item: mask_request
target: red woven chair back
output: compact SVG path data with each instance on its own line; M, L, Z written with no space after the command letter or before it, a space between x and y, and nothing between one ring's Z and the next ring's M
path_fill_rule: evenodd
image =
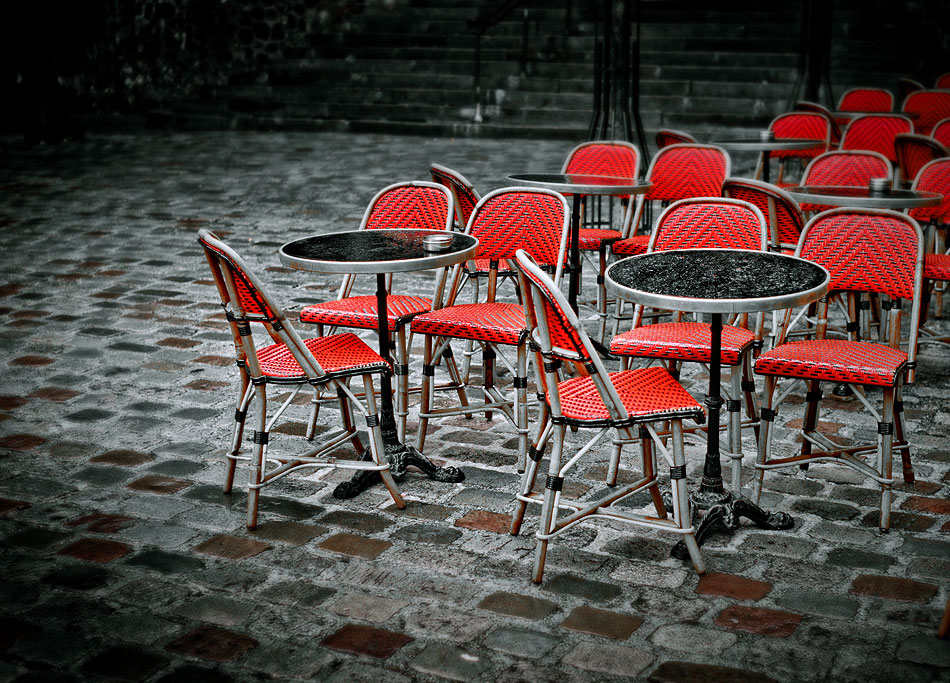
M454 201L448 188L436 183L420 181L393 184L380 191L371 201L367 208L362 221L361 229L413 229L446 230L451 228L454 217Z
M522 250L516 254L520 273L530 286L525 293L525 305L530 328L536 326L546 328L552 348L551 355L595 367L600 365L585 334L579 332L580 324L564 295L549 276L541 270L537 262L526 251ZM535 319L535 304L540 304L543 311L543 319Z
M908 214L920 223L931 222L939 224L950 224L950 157L932 160L921 168L915 179L913 186L915 190L941 193L944 197L938 206L911 209Z
M436 163L431 163L430 172L433 181L447 187L452 193L455 203L458 227L462 229L466 226L475 206L481 197L470 182L458 172Z
M830 290L884 293L892 298L913 299L916 291L918 264L922 239L919 228L913 219L893 211L835 209L818 215L806 225L797 255L826 267L831 276Z
M646 179L653 183L651 190L645 195L645 199L659 201L676 201L681 199L697 197L720 197L722 183L732 170L729 155L719 147L694 144L677 144L660 149L654 156L647 174Z
M950 118L940 120L931 131L931 136L936 140L945 146L950 147Z
M671 129L659 129L656 133L655 139L658 149L660 149L675 144L682 144L684 143L691 144L698 142L693 136L685 132Z
M942 144L930 137L918 134L902 134L895 137L895 147L902 180L907 183L914 180L921 169L930 161L948 156L948 149Z
M794 106L794 111L815 113L824 116L829 123L831 137L830 139L832 146L836 146L840 141L841 137L841 131L838 124L831 111L826 107L817 103L805 101L799 101Z
M850 122L845 130L839 149L844 150L864 150L878 152L894 163L897 159L894 144L894 138L899 134L912 133L914 129L911 120L904 116L898 115L867 115L857 117Z
M871 178L892 177L892 168L890 163L882 154L866 151L832 151L821 155L812 160L806 168L802 178L802 185L836 185L866 187Z
M921 90L909 94L903 102L902 111L915 113L919 115L914 121L915 132L924 135L929 135L935 124L942 119L950 117L950 91L944 90Z
M894 108L894 98L892 93L886 89L876 88L853 88L843 93L839 100L838 111L892 112Z
M761 211L751 204L737 199L719 198L683 199L669 206L659 217L647 251L660 251L695 248L724 248L754 250L765 250L767 246L767 224Z
M216 283L223 306L239 321L271 323L279 319L277 313L279 309L270 302L236 252L210 232L203 230L199 234L199 242L204 249Z
M770 153L773 158L809 158L814 157L828 150L831 138L831 121L823 114L808 112L795 112L779 115L770 124L769 129L774 132L776 138L811 139L822 141L813 148L801 150L777 150Z
M950 72L948 72L940 75L936 80L935 85L935 89L950 89Z
M769 225L771 243L774 248L784 245L794 248L797 243L805 223L802 211L797 202L786 192L777 186L752 179L736 178L727 178L723 184L723 196L748 202L757 207L766 219Z
M468 226L471 235L479 239L477 258L493 260L514 259L517 250L522 249L531 254L538 262L548 266L557 267L564 260L570 215L566 201L561 195L550 191L537 189L503 188L487 194L476 207Z
M580 144L570 152L562 167L562 173L597 174L628 178L637 178L639 171L639 152L633 144L623 141L593 141Z

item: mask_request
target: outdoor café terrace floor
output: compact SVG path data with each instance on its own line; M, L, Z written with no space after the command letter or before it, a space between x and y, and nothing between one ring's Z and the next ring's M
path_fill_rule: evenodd
M244 469L232 496L220 493L234 409L233 347L195 234L201 226L214 230L245 256L288 309L335 296L338 278L283 269L276 258L280 244L309 234L356 228L372 195L391 182L427 178L430 161L463 172L482 193L504 185L508 173L558 170L571 145L562 141L458 139L317 133L219 133L90 135L83 141L28 147L17 137L0 138L0 228L3 238L0 290L0 578L0 681L124 680L129 681L551 681L946 681L950 676L950 644L934 637L950 588L950 359L945 348L924 347L916 381L903 395L917 483L895 485L892 532L878 533L879 491L848 469L826 465L768 473L764 505L792 513L797 523L790 531L765 532L747 523L735 534L713 536L703 548L709 572L703 579L668 553L674 538L605 523L583 526L553 542L543 584L529 583L538 509L530 508L521 536L506 533L517 487L514 433L502 419L445 419L432 424L425 453L466 472L462 484L437 483L412 472L399 484L410 505L399 512L380 486L346 502L330 495L346 472L326 470L290 477L263 490L260 528L245 529ZM835 439L874 433L850 401L831 401L821 427ZM593 491L602 488L609 447L597 448L572 486ZM297 440L307 411L303 405L274 439ZM689 443L689 481L698 482L703 445ZM794 404L779 417L779 442L799 415ZM403 279L408 293L429 293L427 277ZM751 478L754 441L747 437L744 480ZM411 398L409 437L414 440L418 397ZM413 354L412 378L419 377L420 352Z

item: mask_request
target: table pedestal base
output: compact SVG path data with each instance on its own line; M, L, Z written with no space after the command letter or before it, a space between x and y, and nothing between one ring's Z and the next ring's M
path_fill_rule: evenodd
M424 455L414 448L397 442L393 444L385 444L385 456L390 464L390 471L396 481L401 481L405 476L409 466L414 466L431 479L442 482L451 483L457 483L464 480L464 473L456 467L438 467ZM334 497L340 499L348 499L356 496L381 481L379 472L371 470L360 470L351 479L338 485L333 492ZM364 451L362 459L367 461L371 459L368 451Z
M696 542L701 546L709 534L716 532L730 532L738 528L742 517L749 519L759 528L769 530L785 530L794 527L794 521L789 514L782 512L769 512L741 495L735 495L727 491L717 492L697 491L690 495L691 508L694 520ZM678 541L671 550L671 556L683 560L691 560L684 541ZM695 521L701 515L702 519L696 527Z

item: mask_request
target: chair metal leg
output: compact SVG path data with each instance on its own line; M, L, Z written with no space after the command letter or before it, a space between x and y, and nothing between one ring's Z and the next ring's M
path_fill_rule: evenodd
M430 335L424 335L424 344L423 367L421 387L420 414L418 423L416 448L420 451L424 449L428 420L425 415L430 412L434 398L434 375L433 352L434 338Z
M519 472L524 471L526 463L529 426L528 421L527 386L527 350L526 345L520 345L517 349L517 376L513 379L516 397L516 428L518 432L518 457L517 468Z
M268 434L266 430L267 420L266 411L267 407L266 388L265 384L254 387L254 393L258 400L258 430L254 436L254 453L249 481L246 525L249 530L257 528L260 489L264 471Z
M894 419L894 397L896 392L894 388L885 388L883 394L882 422L878 431L879 465L882 478L889 480L892 478L892 461L894 437L893 433ZM892 485L889 481L882 484L880 527L881 532L888 532L890 525L890 518L892 491Z
M534 457L529 457L522 479L521 490L521 496L527 497L534 487L544 448L553 431L553 426L545 414L539 422L539 433L531 452ZM509 531L510 535L518 535L522 524L527 505L525 500L517 499Z
M554 440L550 457L549 478L545 488L537 536L537 543L532 580L533 583L541 583L549 540L548 537L554 529L557 516L557 499L559 491L555 490L553 482L559 479L561 455L562 456L565 431L565 425L554 425Z
M386 456L374 390L372 375L366 374L362 376L364 391L364 398L367 411L366 419L370 443L370 452L373 462L378 465L384 463ZM400 493L390 470L387 468L379 471L381 479L392 497L397 508L401 509L405 508L406 504Z
M777 382L776 378L767 375L764 380L763 397L763 402L760 412L760 422L761 432L757 451L756 468L753 481L751 500L758 505L763 485L765 470L763 466L768 462L771 451L771 442L773 431L774 414L773 409L773 397Z
M680 529L689 529L692 525L685 474L685 456L682 420L673 420L670 425L672 436L672 448L674 467L684 476L674 475L671 471L671 485L673 493L673 516ZM682 534L682 539L685 544L695 571L699 574L705 573L705 567L694 532L694 531Z
M248 375L242 370L242 382L241 391L235 413L235 424L232 435L231 449L227 455L228 465L223 488L224 493L230 493L233 486L233 481L236 470L237 461L243 441L244 429L248 407L254 394L254 388L250 383Z

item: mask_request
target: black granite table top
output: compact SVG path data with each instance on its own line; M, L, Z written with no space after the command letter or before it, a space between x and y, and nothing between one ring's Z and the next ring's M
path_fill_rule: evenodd
M605 195L638 194L647 192L652 187L652 183L639 180L635 178L590 174L562 173L520 173L507 176L509 180L518 185L548 189L566 194Z
M829 276L826 270L816 264L798 258L775 253L721 249L688 249L656 252L628 258L609 266L607 273L607 288L622 298L667 309L708 312L749 312L780 309L819 299L827 290Z
M785 188L787 192L800 203L842 206L854 208L879 208L902 209L938 205L942 199L942 195L938 193L920 191L909 189L891 188L881 191L872 190L869 186L801 186Z
M320 272L363 273L381 273L414 271L445 266L473 258L478 244L477 238L459 233L433 230L401 229L376 229L337 232L313 236L289 242L281 247L279 253L281 262L292 268ZM424 248L423 241L428 235L452 235L452 245L443 251L429 251Z

